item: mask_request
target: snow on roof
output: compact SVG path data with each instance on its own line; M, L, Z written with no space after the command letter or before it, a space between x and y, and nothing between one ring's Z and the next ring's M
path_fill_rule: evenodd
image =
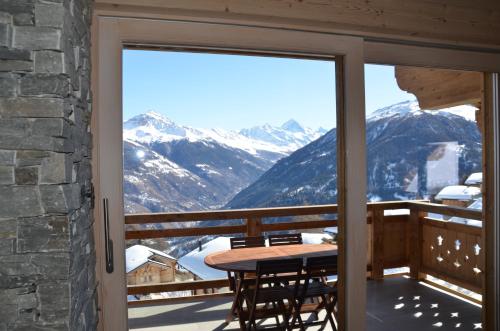
M205 257L210 254L216 252L228 250L230 249L230 237L218 237L202 245L202 250L196 249L185 255L178 260L178 264L202 279L206 280L211 279L218 279L227 277L227 272L208 267L204 262ZM306 244L320 244L327 240L331 240L332 238L329 234L321 233L302 233L303 243Z
M473 173L466 179L465 184L468 185L474 185L481 184L483 179L482 171L477 173Z
M460 185L454 185L452 186L448 186L442 189L435 197L435 199L440 200L446 199L451 200L471 200L480 195L482 191L476 187L471 187Z
M208 267L204 262L205 257L210 254L216 252L230 249L230 239L227 237L218 237L202 245L202 250L196 249L181 257L178 261L179 265L188 270L197 276L204 280L211 279L218 279L227 277L227 272Z
M134 270L150 260L153 255L157 255L169 259L176 260L175 258L163 252L141 245L135 245L126 249L126 272L128 273Z

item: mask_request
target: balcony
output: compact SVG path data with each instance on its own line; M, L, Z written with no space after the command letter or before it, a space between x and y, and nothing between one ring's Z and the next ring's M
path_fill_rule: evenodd
M480 329L481 313L480 300L483 266L482 231L480 227L449 221L450 216L481 221L483 215L480 211L419 201L394 201L368 204L366 221L368 234L367 267L368 288L367 293L367 314L368 330L425 330L435 328L441 330ZM335 205L277 208L137 215L126 215L126 224L169 224L177 222L197 222L195 227L177 228L127 229L126 239L162 238L192 236L257 235L278 231L310 231L337 226L336 216L338 209ZM129 295L179 291L191 291L189 296L129 302L129 327L134 330L238 330L238 322L224 323L231 304L232 293L227 291L227 278L128 286ZM394 274L388 274L389 268L399 270ZM212 226L203 226L207 221Z

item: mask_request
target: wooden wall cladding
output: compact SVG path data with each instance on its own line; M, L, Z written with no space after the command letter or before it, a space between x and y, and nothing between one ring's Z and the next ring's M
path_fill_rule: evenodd
M185 17L199 17L205 20L250 24L329 31L363 36L386 37L397 39L411 39L440 40L447 43L489 46L500 48L500 1L477 1L457 0L453 1L439 0L420 1L408 0L334 0L257 0L253 1L239 0L96 0L97 8L112 11L128 11L140 16L158 17L159 15Z

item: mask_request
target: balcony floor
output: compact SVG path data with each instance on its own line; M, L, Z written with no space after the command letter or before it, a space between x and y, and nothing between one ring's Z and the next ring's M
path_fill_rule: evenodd
M368 281L367 320L367 331L381 331L446 330L469 330L480 329L481 307L434 289L415 281L402 277L384 279L384 281ZM202 301L198 301L146 306L129 308L129 326L131 330L152 331L167 330L177 331L188 330L194 331L219 330L240 330L237 320L227 325L223 323L231 304L231 297Z

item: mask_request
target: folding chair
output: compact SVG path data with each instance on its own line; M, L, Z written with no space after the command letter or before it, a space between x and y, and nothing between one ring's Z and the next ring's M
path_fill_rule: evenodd
M238 249L250 247L266 247L265 238L262 236L250 236L248 237L242 237L230 238L230 245L231 249ZM227 273L229 285L230 290L236 293L235 298L233 301L232 307L228 316L226 319L227 323L232 319L236 312L237 301L239 297L239 293L241 290L241 284L237 284L236 275L234 275L228 271ZM246 276L252 278L255 276L247 274Z
M279 317L281 315L283 319L283 323L286 330L292 330L292 325L288 322L296 308L296 297L298 292L303 264L303 259L298 258L294 259L286 259L258 261L255 282L253 286L245 288L242 293L244 299L247 307L247 312L243 310L242 301L238 306L240 318L248 320L245 330L257 330L257 325L256 320L271 317L276 318L276 327L281 328ZM287 286L282 285L286 281L293 282L295 285Z
M324 329L328 321L330 322L333 330L337 330L334 320L334 311L337 300L337 290L336 283L330 286L327 281L327 276L337 275L337 255L329 255L331 256L315 257L308 258L304 269L305 271L304 283L299 286L297 298L297 307L292 320L292 328L295 324L295 321L298 320L301 328L304 326L321 325L320 330ZM306 323L302 321L300 314L307 312L312 312L317 315L324 308L326 312L325 320ZM305 309L304 303L306 299L319 299L312 305L312 309Z

